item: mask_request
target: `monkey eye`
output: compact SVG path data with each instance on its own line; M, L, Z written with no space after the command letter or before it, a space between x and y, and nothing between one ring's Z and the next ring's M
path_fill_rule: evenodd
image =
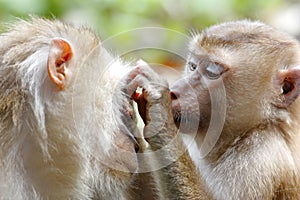
M194 63L190 61L188 63L188 67L190 71L194 71L197 67L197 64Z
M205 70L206 76L210 79L217 79L225 72L225 68L221 65L216 63L210 63L206 69Z

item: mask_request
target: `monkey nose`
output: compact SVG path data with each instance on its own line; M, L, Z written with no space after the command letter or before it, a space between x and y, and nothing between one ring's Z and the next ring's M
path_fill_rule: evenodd
M171 100L175 100L179 98L179 94L178 94L175 92L174 91L170 91Z

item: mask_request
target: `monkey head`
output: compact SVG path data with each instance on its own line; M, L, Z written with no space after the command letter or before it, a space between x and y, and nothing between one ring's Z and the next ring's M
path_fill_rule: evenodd
M290 36L264 24L259 22L244 21L232 22L214 26L203 31L199 34L195 34L191 40L189 47L190 52L187 59L184 76L171 86L171 94L174 119L183 132L190 132L191 127L197 127L198 135L205 136L205 133L214 117L224 114L224 124L222 124L222 134L234 138L239 134L266 122L271 122L278 123L282 121L288 121L288 117L293 117L289 111L293 107L298 104L294 102L297 98L300 91L299 85L300 81L300 54L299 43ZM218 114L212 116L213 111Z
M85 199L96 187L100 187L97 191L104 196L110 192L111 196L119 190L119 197L123 196L125 189L113 189L118 187L123 188L130 184L132 173L137 169L136 144L132 132L124 121L124 105L128 104L126 95L121 91L126 85L120 79L130 71L130 67L110 55L101 45L100 39L89 28L79 27L57 21L52 21L33 17L31 21L18 21L8 32L1 34L0 61L0 88L1 92L0 99L0 147L0 169L6 174L11 174L5 180L11 191L0 190L4 192L13 194L16 190L16 184L8 181L21 179L25 182L18 181L20 199L33 199L35 194L51 199ZM128 113L126 117L132 118Z

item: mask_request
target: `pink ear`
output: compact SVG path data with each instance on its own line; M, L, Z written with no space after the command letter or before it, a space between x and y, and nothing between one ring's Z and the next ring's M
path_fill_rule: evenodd
M48 59L48 74L50 78L51 81L55 84L61 89L63 89L65 85L68 74L68 66L69 68L68 62L72 57L73 56L73 52L71 47L69 43L65 40L60 38L56 38L52 40L50 47Z
M283 107L287 107L294 102L297 97L299 96L300 92L300 68L293 68L285 70L280 70L277 75L277 80L275 83L277 88L279 87L281 88L281 92L280 97L281 95L280 101L278 104L278 106Z

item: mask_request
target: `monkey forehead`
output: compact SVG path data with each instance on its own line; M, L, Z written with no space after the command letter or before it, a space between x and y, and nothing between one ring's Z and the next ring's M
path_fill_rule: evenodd
M264 49L269 48L276 50L280 50L280 47L285 47L295 43L295 40L289 35L260 22L254 21L245 20L241 21L229 22L218 25L213 26L203 31L199 34L193 38L192 43L196 44L199 47L208 48L223 47L230 48L230 47L237 48L243 46L249 46L253 45L258 46L260 45L264 47Z
M238 21L225 23L213 26L203 31L199 34L194 36L190 42L189 49L192 54L197 55L207 55L214 60L213 57L217 58L217 61L232 67L236 66L241 67L249 67L249 65L257 65L250 68L260 67L265 63L272 63L268 68L282 68L286 66L299 65L300 57L300 49L299 42L291 36L262 23L245 20L242 21Z

